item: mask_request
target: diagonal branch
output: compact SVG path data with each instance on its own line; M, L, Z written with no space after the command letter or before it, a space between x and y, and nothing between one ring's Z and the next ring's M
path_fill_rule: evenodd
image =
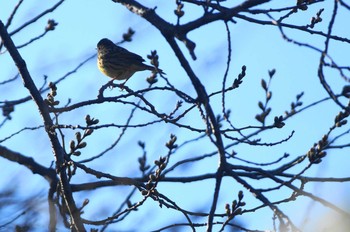
M53 123L49 113L48 107L45 103L39 91L35 85L28 70L24 61L16 48L3 23L0 20L0 35L2 39L5 46L9 52L17 67L22 78L24 85L28 90L32 98L36 104L45 126L45 128L51 144L55 158L56 166L56 170L59 176L59 181L63 197L66 205L70 214L71 219L73 228L77 231L85 231L85 229L80 216L80 213L75 203L72 193L70 185L64 165L65 162L64 157L64 151L57 137L56 133L52 129Z
M35 174L38 174L43 177L50 182L57 182L57 178L56 173L53 169L49 168L47 168L37 163L33 158L25 156L17 152L11 150L5 147L0 145L0 155L4 158L17 163L26 167L30 170Z

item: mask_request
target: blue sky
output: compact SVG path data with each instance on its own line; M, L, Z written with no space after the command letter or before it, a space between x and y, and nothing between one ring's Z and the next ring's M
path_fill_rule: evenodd
M56 11L47 15L31 26L12 37L17 46L42 33L48 19L53 19L58 22L57 28L38 41L20 51L37 86L43 85L43 76L47 75L49 81L57 80L75 67L86 58L96 53L96 43L105 36L117 43L130 26L136 31L132 43L124 43L124 47L145 57L155 48L160 58L160 66L174 85L190 95L195 96L193 87L167 43L160 33L145 20L131 13L124 7L111 1L65 1ZM276 27L253 25L238 19L236 24L231 23L232 60L228 82L233 81L240 72L243 65L247 65L247 75L239 89L226 95L228 106L232 111L232 119L237 127L259 124L254 118L258 111L257 101L264 99L264 93L260 86L260 79L268 79L268 70L277 69L271 85L273 96L270 105L273 109L268 122L272 122L273 116L282 115L299 92L304 91L303 101L305 105L326 97L317 77L317 69L320 55L314 51L284 41ZM291 140L275 147L255 147L243 145L233 148L241 158L257 162L270 162L277 159L285 152L291 153L289 160L304 153L327 132L339 110L332 102L328 101L287 120L285 128L267 132L261 137L263 142L275 142L285 138L295 129L295 134ZM161 124L145 128L129 130L116 149L106 155L98 162L92 163L92 167L117 175L138 176L136 159L141 155L141 150L137 145L138 140L145 141L150 161L166 154L167 150L163 145L167 142L171 133L178 135L178 144L199 135L167 124ZM225 69L227 54L227 40L224 23L218 22L203 27L189 34L189 38L196 42L197 61L192 61L183 44L179 43L197 75L204 84L208 93L221 89L221 82ZM98 71L95 58L58 85L58 97L63 107L70 97L72 103L96 98L99 88L109 80ZM190 209L200 209L211 201L213 181L188 185L159 184L159 190L185 207L189 205ZM42 130L25 132L1 144L31 157L47 167L53 160L48 141ZM110 104L88 106L60 116L62 124L84 124L85 115L90 114L102 123L125 123L131 107ZM42 122L33 103L27 103L16 108L11 122L5 124L0 131L0 140L26 126L38 126ZM348 164L343 162L349 149L344 149L340 152L331 151L322 163L310 169L306 174L312 176L345 177ZM0 164L4 177L0 182L0 189L8 184L7 179L16 178L21 184L22 195L33 191L33 186L43 181L40 177L34 176L22 167L1 159ZM88 146L84 151L85 158L99 153L111 144L120 133L119 129L96 131L95 138L87 138ZM8 32L21 25L28 19L56 3L52 1L24 1ZM345 190L341 184L324 184L309 185L308 190L315 191L337 205L342 206ZM86 209L86 215L95 216L94 207L101 206L102 212L110 210L110 203L103 200L116 195L115 187L87 193L92 202ZM241 217L247 227L253 229L272 229L271 210L264 209ZM159 209L158 203L149 201L141 211L132 216L142 224L143 212L156 215L154 221L160 226L146 229L154 229L166 225L167 219L160 217L158 213L168 215L167 209ZM305 216L309 201L303 197L296 202L280 206L299 225ZM178 151L172 162L186 157L214 151L213 147L206 139L193 146L186 146ZM162 92L154 92L146 96L162 111L171 111L177 102L173 95ZM20 79L5 87L0 85L1 99L14 100L28 95ZM205 170L211 173L215 171L217 164L217 156L205 162L177 170L172 175L200 174ZM245 190L230 179L225 179L218 209L223 213L225 203L235 199L239 190ZM156 12L174 24L177 20L173 12L176 4L159 1L146 1L149 7L157 6ZM349 47L347 43L331 42L331 55L341 65L347 65ZM8 53L0 56L1 81L8 79L18 73ZM286 34L296 40L322 47L324 38L285 29ZM321 7L317 5L291 18L285 22L306 25ZM349 17L349 13L342 10L333 33L350 38L350 32L345 24ZM134 90L148 87L145 79L149 73L139 72L126 84ZM330 71L327 76L337 94L345 83L336 72ZM333 4L329 1L322 4L325 9L323 23L316 26L317 31L326 28ZM6 21L15 3L9 1L1 3L0 20ZM185 15L182 22L190 21L202 14L185 3ZM131 123L146 122L155 117L137 112ZM210 99L217 113L221 113L221 96ZM255 207L259 203L245 191L247 208ZM194 125L202 125L197 112L185 121ZM282 190L274 193L274 200L291 195L289 191ZM77 182L84 178L83 182L94 179L78 172ZM76 131L66 130L66 139L73 138ZM323 214L327 209L316 204L315 210ZM130 189L122 188L117 193L126 194ZM119 90L112 90L107 95L120 94ZM269 7L276 7L281 2L273 1ZM124 223L123 229L131 228L130 224ZM265 182L258 182L254 184L264 186ZM315 223L311 217L309 227ZM161 79L157 85L165 85ZM261 16L265 21L269 18ZM350 138L346 135L344 141Z

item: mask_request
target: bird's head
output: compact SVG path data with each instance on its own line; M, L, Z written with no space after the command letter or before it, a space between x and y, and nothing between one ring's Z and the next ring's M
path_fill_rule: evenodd
M98 51L99 50L104 49L109 49L114 47L115 45L112 41L106 38L101 39L98 43L97 46Z

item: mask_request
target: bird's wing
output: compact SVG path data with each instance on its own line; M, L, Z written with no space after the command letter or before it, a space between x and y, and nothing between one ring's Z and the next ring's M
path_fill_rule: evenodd
M135 62L139 62L141 63L145 61L142 57L123 48L118 46L119 47L115 48L119 50L117 51L121 53L121 57L125 58L125 60L127 60Z

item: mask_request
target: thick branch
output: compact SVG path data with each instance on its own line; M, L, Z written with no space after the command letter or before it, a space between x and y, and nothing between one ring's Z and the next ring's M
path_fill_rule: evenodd
M17 67L22 78L24 85L28 90L32 98L36 104L39 112L43 120L46 130L48 137L49 137L55 158L56 164L56 170L59 176L59 180L62 193L65 202L69 211L72 221L72 225L76 231L86 231L80 217L80 213L78 209L75 204L70 185L67 177L66 170L63 168L65 160L64 159L64 151L56 135L55 131L51 130L53 123L50 116L48 108L40 94L31 77L24 61L16 48L5 27L1 20L0 22L0 35L2 39L5 46L9 52Z
M0 145L0 156L9 160L17 163L22 165L26 167L30 170L35 174L39 174L40 175L50 182L56 182L57 178L55 170L51 169L52 168L47 168L37 163L33 158L25 156L17 152L11 150L5 147Z

